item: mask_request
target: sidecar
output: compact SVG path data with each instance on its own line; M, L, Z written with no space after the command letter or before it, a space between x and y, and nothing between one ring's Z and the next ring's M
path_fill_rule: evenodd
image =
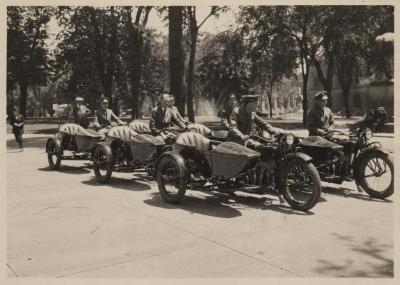
M239 144L232 142L226 142L214 141L207 138L198 133L192 132L186 132L178 135L175 143L172 147L172 151L166 152L161 156L156 168L156 177L160 193L165 201L169 203L179 203L184 197L187 188L203 187L205 182L209 182L214 183L215 188L234 178L237 178L248 170L254 168L260 157L259 153Z
M165 143L161 138L153 136L149 134L139 133L133 130L132 126L117 126L110 129L106 135L104 142L101 142L96 145L93 150L93 162L94 172L98 181L102 183L108 183L113 171L123 171L128 172L143 168L150 171L155 160L164 150Z
M77 124L67 123L60 126L55 136L47 140L46 147L46 151L50 168L54 170L59 168L62 160L89 160L93 147L105 137L103 135L93 130L83 128L83 127ZM71 153L64 153L67 151Z

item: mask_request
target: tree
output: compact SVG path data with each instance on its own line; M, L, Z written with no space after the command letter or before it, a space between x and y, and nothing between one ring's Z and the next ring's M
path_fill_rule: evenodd
M141 84L140 80L142 75L143 59L143 37L148 20L149 14L153 6L138 6L136 12L135 20L132 19L132 7L127 7L125 10L127 22L127 47L125 60L127 61L127 66L129 74L129 78L131 83L131 97L132 119L136 119L141 117L141 111L139 102L143 100L140 95L140 90Z
M222 7L212 6L208 15L198 24L197 20L196 11L196 6L186 6L186 13L188 22L190 43L190 51L188 67L187 82L187 105L188 117L190 122L195 122L193 101L194 85L194 79L195 81L194 72L195 62L197 43L198 34L200 29L207 20L212 16L218 16L219 12L226 11L228 7Z
M18 83L20 91L20 111L25 117L26 115L28 87L43 84L47 81L48 71L48 56L46 46L46 40L48 37L46 26L50 19L53 12L52 8L46 7L31 6L27 7L21 6L11 6L7 8L7 93Z
M185 98L183 85L184 73L184 64L183 35L183 6L170 6L168 10L169 28L169 61L170 83L170 93L176 97L177 107L180 113L183 115L185 114Z
M286 7L285 13L282 13L280 19L280 25L282 25L286 35L291 36L297 43L303 84L302 90L303 124L306 124L308 107L308 82L310 69L312 61L322 44L323 39L320 33L321 25L320 18L321 20L321 7L317 6L296 6L292 7Z
M120 41L121 37L120 28L120 21L121 13L120 8L110 7L98 8L85 6L83 7L60 7L57 16L62 29L58 36L61 40L58 45L57 60L59 68L59 72L69 74L68 88L71 99L78 94L84 97L93 95L97 97L101 94L110 99L112 108L118 113L117 102L117 98L113 98L113 90L115 87L116 75L122 73L117 70L121 68L120 61Z
M240 21L242 25L242 29L249 51L248 55L252 63L252 76L254 80L254 84L260 86L263 94L267 94L268 101L270 108L270 115L272 118L272 92L276 84L280 83L283 78L294 75L294 71L297 66L296 61L296 56L295 43L292 38L285 36L281 27L276 19L279 19L284 11L281 7L273 6L261 6L259 7L243 7L240 14Z
M363 72L363 63L374 40L382 31L382 26L387 26L383 23L388 22L388 19L394 14L390 15L390 6L388 12L385 7L373 6L339 6L337 9L337 16L338 22L342 24L337 26L339 36L334 39L334 56L336 64L336 72L341 88L347 118L351 116L349 106L350 91L353 84Z
M243 37L239 30L228 30L215 35L207 34L199 47L200 56L197 65L197 72L199 89L200 93L206 95L208 100L214 99L219 108L227 95L234 93L237 94L242 94L248 91L252 84L251 79L251 60L246 56L247 48L243 41Z

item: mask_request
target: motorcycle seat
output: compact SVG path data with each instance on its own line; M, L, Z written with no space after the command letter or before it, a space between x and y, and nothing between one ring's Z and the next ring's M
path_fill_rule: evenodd
M107 133L107 137L108 137L116 139L120 139L124 141L130 141L132 136L135 136L139 134L128 126L115 126L117 127L112 127Z
M199 133L195 132L185 132L179 134L176 139L176 144L184 146L190 146L196 148L197 150L204 151L209 151L210 149L210 140Z
M129 125L130 128L138 133L149 133L151 132L149 126L144 123L145 122L139 121L132 121Z

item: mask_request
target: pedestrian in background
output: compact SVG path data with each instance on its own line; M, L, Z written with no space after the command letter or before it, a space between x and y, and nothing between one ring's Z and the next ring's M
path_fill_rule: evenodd
M18 108L14 107L12 112L9 116L10 124L12 127L12 132L14 133L15 139L21 149L22 152L23 148L23 141L22 136L24 132L24 117L19 112Z

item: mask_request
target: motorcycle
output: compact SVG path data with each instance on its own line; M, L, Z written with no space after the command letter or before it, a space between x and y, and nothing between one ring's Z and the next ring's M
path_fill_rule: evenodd
M120 126L112 127L107 133L104 141L97 144L93 150L93 167L96 178L100 183L108 183L112 175L113 171L124 172L132 172L144 169L150 177L154 177L154 166L161 154L171 148L170 141L173 139L171 135L180 131L174 128L165 129L160 132L165 136L154 136L150 134L150 129L142 122L133 121L127 126Z
M240 191L257 194L265 194L270 191L278 196L281 202L285 200L294 210L308 211L314 207L320 196L321 186L318 172L311 162L311 157L296 151L293 147L295 137L291 134L286 134L269 141L259 136L251 135L253 149L234 142L223 142L209 139L196 132L186 132L178 135L175 143L172 147L172 151L168 151L162 154L156 168L156 178L161 196L168 203L178 203L182 202L187 189L216 191L230 193Z
M328 139L315 136L311 136L302 140L299 145L302 151L312 157L322 180L328 182L339 184L346 180L350 181L354 180L360 192L364 191L370 196L376 198L384 199L392 195L394 191L393 179L394 173L393 159L389 151L385 150L379 142L369 142L373 135L372 130L359 128L347 133L335 130L328 133ZM336 133L337 134L346 138L341 138L335 137Z
M90 160L93 147L105 137L102 134L93 130L84 128L78 124L72 123L63 123L64 119L68 121L68 109L61 117L55 136L48 139L45 146L50 169L55 170L60 168L62 160Z

